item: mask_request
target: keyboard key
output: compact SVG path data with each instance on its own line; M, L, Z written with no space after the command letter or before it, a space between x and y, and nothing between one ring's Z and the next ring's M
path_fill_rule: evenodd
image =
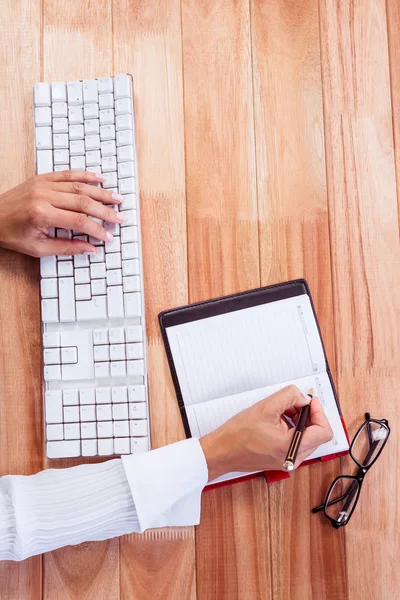
M97 362L105 362L110 360L110 353L109 346L107 345L103 345L99 346L95 346L94 349L94 361Z
M99 247L98 246L96 255L94 255L90 256L90 262L93 263L103 263L105 259L105 256L104 247ZM98 224L102 225L104 224L101 220ZM91 219L94 220L96 219Z
M94 134L90 135L85 136L85 147L87 151L95 150L99 150L100 148L100 138L99 134Z
M55 323L59 322L58 303L58 299L43 299L41 303L41 311L42 319L44 323Z
M75 304L74 277L61 277L59 280L59 300L60 322L71 322L75 321ZM72 262L63 262L58 265L60 275L60 265L64 265L68 264L72 275L73 271Z
M103 155L101 166L102 164L102 172L104 173L112 171L116 171L117 167L116 157L114 156L108 156L104 157Z
M147 452L149 449L149 445L148 438L146 437L141 437L137 438L131 438L131 453L135 454L138 453Z
M82 422L80 427L81 431L81 435L83 439L97 438L97 423L93 421L94 422Z
M130 441L129 437L125 438L118 438L114 439L114 450L115 454L130 454Z
M45 414L47 423L62 423L63 421L62 393L60 390L50 390L45 392Z
M117 285L121 285L122 283L122 270L120 269L117 269L113 270L108 270L107 273L107 285L110 286Z
M66 440L75 439L80 439L80 428L79 423L69 423L64 425L64 436Z
M127 145L123 146L119 146L117 151L117 155L118 163L121 163L129 161L134 161L134 152L133 145Z
M74 140L83 139L84 137L84 128L82 124L79 124L75 125L70 125L69 130L69 134L70 140Z
M125 222L121 223L121 227L124 228L130 226L136 226L137 224L137 213L135 209L131 209L133 210L125 210L120 213L125 217Z
M43 347L46 348L55 348L60 346L60 337L59 332L44 332L43 335Z
M131 420L130 423L130 432L132 437L146 436L148 432L147 425L147 420Z
M78 406L65 406L63 410L64 416L64 422L67 423L75 423L79 422L79 410Z
M83 96L82 81L71 81L67 83L68 104L73 105L79 105L83 104Z
M118 178L134 177L135 175L135 167L133 162L129 161L127 162L122 162L118 164Z
M112 419L115 420L123 420L128 419L128 404L126 403L116 403L112 405Z
M73 156L84 155L85 153L85 144L83 140L74 140L70 142L70 155Z
M129 403L129 415L130 419L147 419L147 406L144 400L143 402Z
M49 365L58 364L62 363L61 362L60 348L55 348L53 349L45 349L43 354L44 364Z
M104 456L113 455L114 453L114 448L113 439L101 439L99 440L98 441L98 453L100 456Z
M95 405L87 405L85 406L81 406L80 409L80 418L81 422L86 422L95 421L96 417Z
M71 169L72 170L85 170L86 168L86 163L85 156L73 156L70 161Z
M67 441L49 441L46 446L47 450L47 457L51 459L58 458L76 457L80 456L80 450L81 448L79 440L71 440Z
M128 360L127 363L127 371L128 375L135 376L144 376L144 361L142 360Z
M71 348L62 348L61 351L61 360L62 364L74 364L78 362L77 348L73 347L69 347Z
M113 79L110 77L101 77L99 78L98 79L98 91L99 95L102 94L109 93L113 92Z
M89 104L85 104L84 107L84 118L85 120L92 119L98 119L99 117L99 107L97 103L93 103Z
M91 263L90 266L90 275L92 279L105 279L106 277L106 267L105 263Z
M56 149L58 150L54 150L54 164L65 164L69 163L69 150L65 149Z
M121 249L122 247L122 258L126 261L132 259L134 260L133 265L131 262L127 267L134 269L129 273L127 272L123 274L130 274L135 275L139 274L139 261L137 257L138 255L138 243L123 243Z
M52 108L52 114L53 118L63 118L67 117L68 113L68 106L66 102L56 102L58 103L53 103Z
M105 174L104 175L103 187L105 188L109 188L116 187L118 182L117 177L117 173L115 172L109 172Z
M114 361L110 363L110 368L111 376L114 377L125 377L126 375L126 362L124 361Z
M58 282L56 278L46 278L41 280L41 294L42 298L57 298L58 294Z
M100 137L102 141L115 140L116 134L115 129L115 125L113 124L111 125L102 125L100 128Z
M114 344L110 346L110 360L112 361L116 361L125 360L126 356L125 355L125 345L123 344ZM112 369L112 364L111 367Z
M96 391L96 404L109 404L111 401L111 388L107 387L103 387L101 388L97 388Z
M123 318L124 314L123 295L122 286L113 286L108 288L107 289L107 298L108 314L109 318ZM126 311L125 309L125 317L126 315Z
M93 296L91 301L76 301L76 316L78 321L101 319L107 319L107 307L106 296ZM92 265L95 266L100 266L98 265Z
M82 388L79 390L79 394L80 404L83 405L90 405L95 403L95 389L93 388Z
M118 131L116 135L117 144L118 148L119 146L132 145L132 131L130 130L120 130L122 131Z
M62 424L54 424L50 425L47 425L46 430L46 438L51 441L54 440L63 440L64 438L64 429Z
M116 328L110 328L109 331L109 336L110 344L123 344L125 341L125 336L124 329L123 327L120 327Z
M104 110L100 110L100 125L107 125L114 124L115 119L114 115L114 111L110 109L106 109Z
M119 179L119 188L120 194L129 194L135 192L135 179L132 177L128 177L123 179ZM124 164L126 163L122 163L120 164Z
M79 124L84 122L83 115L83 107L81 106L69 106L68 111L68 116L69 124Z
M53 133L68 133L68 119L66 118L53 118L53 123L52 121L53 127Z
M96 279L91 282L92 295L105 295L106 293L106 280L104 279L100 279L96 280Z
M110 376L110 363L108 362L99 362L94 364L95 372L95 377L98 378L109 378Z
M114 97L112 93L106 93L108 94L103 94L99 96L99 105L100 109L113 109L114 107Z
M75 406L79 404L79 400L78 391L77 389L67 389L62 392L63 398L63 404L64 406L75 405Z
M131 98L131 80L129 76L124 74L114 76L114 95L116 101L123 98Z
M35 106L51 106L50 84L46 82L35 83L34 90L34 102Z
M108 141L101 142L101 153L102 157L116 156L116 147L115 140L110 140Z
M115 114L118 115L132 112L132 103L130 99L129 98L126 98L122 99L116 100L115 105Z
M107 253L106 256L106 266L107 270L114 269L121 269L122 264L121 261L121 257L120 253Z
M140 291L140 277L136 275L137 276L133 276L123 277L123 289L124 293L132 292L136 292Z
M57 102L61 102L66 103L67 99L66 83L62 82L54 82L52 83L51 84L51 95L52 101L53 103Z
M133 344L127 344L126 349L126 358L130 360L142 359L144 355L143 347L143 343L135 343Z
M76 285L75 288L75 294L76 300L86 300L91 299L91 288L90 284L85 284L83 285Z
M85 120L84 124L85 130L85 135L98 134L100 133L100 123L99 119L88 119L90 120Z
M127 420L123 421L114 421L113 425L113 429L114 437L128 437L130 432L129 427L129 422L130 421Z
M139 273L139 263L137 259L133 259L131 260L124 260L122 261L122 265L123 275L126 276L131 276L138 275ZM131 252L126 254L128 254L128 255L133 253ZM124 245L121 247L124 248Z
M112 416L112 408L111 404L98 404L96 408L97 420L100 421L111 421L113 417Z
M57 273L56 256L48 256L40 258L40 272L42 278L53 277L57 277Z
M97 430L99 439L100 438L108 438L113 436L113 425L112 421L102 421L97 424Z
M139 326L130 326L126 328L125 332L126 342L139 342L143 340L143 335L142 328Z
M97 106L98 98L98 83L96 79L90 79L88 80L83 80L83 99L85 103L96 103Z
M82 443L81 442L82 448L82 456L95 456L98 454L97 445L97 440L95 439L82 439ZM84 424L81 428L85 427L85 428L90 424ZM82 438L85 436L82 433Z
M53 137L53 143L54 149L68 149L69 147L69 143L68 134L54 134Z
M133 126L132 114L123 114L117 116L115 121L116 125L116 130L117 132L121 130L132 130Z
M74 270L74 274L75 282L76 284L80 284L89 283L90 281L90 277L89 268L79 268ZM88 255L84 257L88 259ZM77 258L79 257L73 257L75 258L73 259Z
M36 154L36 166L37 174L41 174L48 173L53 171L53 152L50 150L38 150Z
M127 401L127 387L125 386L115 386L117 387L112 387L111 394L112 392L112 402L115 403L126 403Z
M108 330L106 329L95 329L93 332L93 341L94 345L99 345L108 344Z
M51 126L52 120L52 112L50 107L41 107L39 108L35 108L35 124L37 127L46 126Z
M35 127L35 140L36 148L44 150L45 149L51 149L53 146L52 131L51 127Z

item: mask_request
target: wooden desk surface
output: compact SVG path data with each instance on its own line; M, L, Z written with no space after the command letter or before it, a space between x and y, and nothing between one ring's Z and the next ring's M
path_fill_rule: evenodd
M393 435L377 466L368 474L356 514L346 531L335 531L319 516L310 515L310 507L321 500L333 476L353 469L347 458L297 471L290 481L267 487L261 479L204 494L201 527L160 531L58 551L17 564L0 564L0 598L20 599L235 600L271 599L334 600L394 599L400 597L400 497L398 425L400 329L398 196L400 176L400 4L393 0L166 0L0 0L0 179L2 192L33 174L31 87L36 81L94 77L126 71L134 76L139 169L142 209L153 439L157 447L184 437L156 320L160 309L297 277L306 277L310 283L346 421L352 434L369 409L375 417L389 419ZM38 261L3 251L0 278L0 473L31 473L49 465L43 456L38 276Z

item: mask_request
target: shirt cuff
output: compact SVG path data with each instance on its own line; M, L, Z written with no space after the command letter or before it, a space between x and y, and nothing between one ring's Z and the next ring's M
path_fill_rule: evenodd
M125 455L121 457L136 509L141 533L149 528L172 526L184 526L197 525L200 519L201 493L208 480L208 469L204 454L198 439L191 438L146 453L133 455Z

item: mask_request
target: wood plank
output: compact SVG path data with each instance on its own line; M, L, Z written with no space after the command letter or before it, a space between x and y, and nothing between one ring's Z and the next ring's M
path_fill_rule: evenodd
M157 315L161 310L187 303L187 285L185 179L183 127L182 68L180 13L180 1L174 0L164 4L122 0L113 6L115 72L130 72L134 79L134 91L144 265L152 442L153 448L185 438L158 326ZM179 599L195 598L194 564L194 533L192 527L178 531L170 530L146 533L142 536L128 536L121 540L121 593L123 598L134 599L173 597L170 589L179 591Z
M400 3L396 0L386 0L388 37L389 59L391 90L392 112L396 174L397 192L399 210L400 212L400 41L398 33L400 28Z
M111 74L113 69L111 0L102 0L95 3L87 0L77 3L61 3L56 0L44 0L43 11L43 58L44 62L43 75L45 81L63 81L88 78ZM78 548L66 548L44 556L44 597L52 600L58 598L105 598L109 600L120 597L119 574L119 539L107 542L84 544ZM45 461L48 467L63 467L81 463L83 460L59 461ZM88 460L84 462L96 462Z
M399 521L399 453L397 397L400 379L398 360L400 309L398 291L400 282L400 256L388 56L385 0L367 3L361 1L337 3L333 0L322 0L320 4L321 34L330 217L339 392L352 435L363 420L365 410L369 410L375 418L388 418L394 432L384 453L368 475L357 509L346 531L346 557L349 598L397 598L400 588L400 573L392 567L400 548ZM350 460L346 466L346 472L355 472Z
M255 0L251 2L258 196L259 200L261 277L263 285L304 276L310 284L331 368L335 368L334 337L328 214L325 165L318 8L318 0L307 0L301 3L291 0L281 2ZM340 472L339 460L304 468L293 474L291 480L271 485L269 491L269 513L273 598L305 598L345 598L346 582L343 576L344 537L310 514L311 506L320 503L327 484Z
M12 473L19 474L30 474L42 468L42 420L41 378L38 275L38 265L36 260L9 251L0 251L0 288L3 292L0 304L0 476ZM0 37L0 77L2 82L1 107L3 116L0 127L0 151L1 157L0 194L33 175L34 170L32 104L32 86L40 77L40 3L27 3L21 0L4 0L1 4ZM41 560L39 556L20 563L0 562L0 594L3 600L22 598L29 600L41 598Z
M259 286L258 235L254 135L249 5L244 0L236 2L184 0L182 4L186 166L188 231L189 291L191 302ZM265 482L261 480L203 493L201 524L197 531L197 581L198 597L202 599L227 598L268 598L270 589L268 531L264 523L267 492Z

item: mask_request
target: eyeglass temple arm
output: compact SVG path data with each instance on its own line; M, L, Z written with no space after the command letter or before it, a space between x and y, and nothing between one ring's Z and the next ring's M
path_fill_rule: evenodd
M331 501L326 505L329 506L333 505L343 500L346 496L346 494L343 494L343 495L339 497L334 500ZM325 504L326 503L322 504L317 507L313 508L311 512L314 513L315 513L319 512L324 509L325 505Z

